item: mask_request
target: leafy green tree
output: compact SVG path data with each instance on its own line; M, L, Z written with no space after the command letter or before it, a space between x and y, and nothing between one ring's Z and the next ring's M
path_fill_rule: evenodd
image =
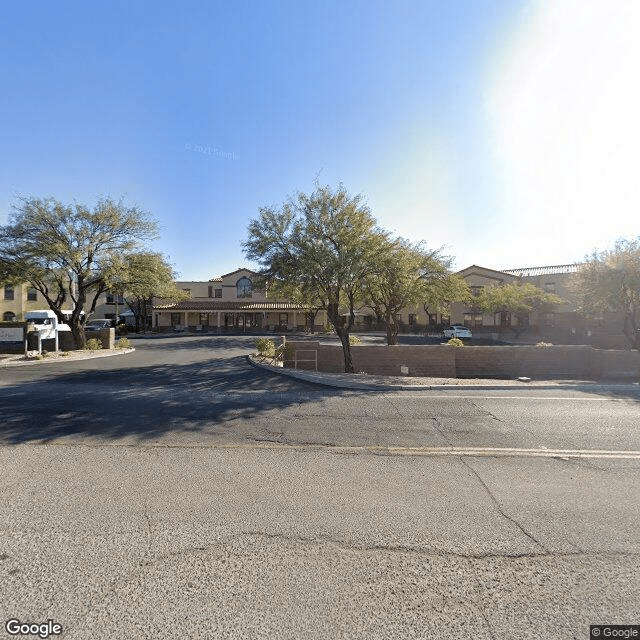
M275 297L284 299L297 305L303 309L305 317L305 325L308 331L314 333L315 320L320 310L323 309L323 302L311 288L302 288L301 286L281 281L273 280L265 285L271 298ZM261 284L259 278L257 286Z
M387 235L380 230L360 195L350 196L342 184L335 190L328 186L319 186L310 194L299 193L285 202L281 207L261 207L258 217L249 223L248 238L243 244L247 257L262 266L261 274L268 281L281 283L319 301L342 344L345 372L354 372L348 336L355 322L355 311L362 303L362 283L372 267L388 248Z
M528 326L529 315L533 310L541 311L552 308L563 300L554 294L545 292L531 283L513 282L493 287L485 287L476 299L477 305L481 310L494 313L504 312L512 314L519 321L512 329L518 337Z
M631 348L640 349L640 238L633 240L621 239L616 242L613 249L592 253L579 268L573 279L573 288L578 310L587 314L613 312L622 313L624 320L622 332Z
M105 274L113 271L122 256L140 249L147 241L157 238L157 224L148 214L137 207L126 207L122 200L116 202L109 198L100 199L92 209L83 204L66 205L52 198L24 197L14 206L7 226L0 227L0 263L4 272L17 282L27 282L41 293L60 321L64 322L63 309L71 307L72 312L69 324L77 346L84 349L86 341L83 325L83 312L88 307L87 318L93 313L99 296L108 289Z
M398 344L398 319L403 309L423 303L434 290L443 291L449 275L447 270L451 260L443 258L437 250L427 250L422 243L415 244L401 238L389 242L389 249L381 254L372 265L363 282L366 303L385 325L388 345ZM451 290L447 294L451 298Z
M109 291L123 297L127 305L134 315L137 334L150 312L152 299L155 297L174 301L187 300L191 295L176 286L175 281L176 275L172 267L161 253L139 252L126 255L120 260L114 263L105 276L105 282Z
M436 274L430 280L423 299L423 310L428 314L435 312L450 315L451 311L451 304L455 302L464 302L468 304L473 300L470 288L466 281L460 275L447 272L443 274Z

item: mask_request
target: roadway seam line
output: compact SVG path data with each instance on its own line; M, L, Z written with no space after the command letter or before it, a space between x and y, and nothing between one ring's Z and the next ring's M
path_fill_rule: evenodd
M178 449L263 450L304 452L309 451L325 451L333 453L366 453L396 456L422 456L426 457L449 456L484 457L530 457L553 458L590 458L613 459L640 459L640 450L626 451L622 450L558 449L505 448L475 447L400 447L375 445L369 446L355 446L321 445L314 444L304 445L274 443L254 444L216 444L212 445L155 443L144 445L137 444L79 443L57 442L33 442L14 445L0 445L0 449L12 446L33 446L44 447L48 446L65 447L106 448L121 448L146 450L153 449Z

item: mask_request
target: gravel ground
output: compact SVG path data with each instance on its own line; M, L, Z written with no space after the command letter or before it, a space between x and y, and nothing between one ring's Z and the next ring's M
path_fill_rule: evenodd
M15 366L33 365L56 360L66 361L81 360L118 355L134 351L133 347L128 349L104 349L92 351L86 350L62 352L48 352L42 359L35 358L36 352L29 352L28 358L23 354L0 354L0 368Z

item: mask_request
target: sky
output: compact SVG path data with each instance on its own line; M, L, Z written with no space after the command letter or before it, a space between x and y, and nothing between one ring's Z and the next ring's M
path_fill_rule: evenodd
M620 238L638 237L640 204L640 82L640 2L625 0L296 0L174 1L48 2L38 1L0 5L0 224L5 224L18 196L48 197L91 204L106 195L146 209L160 222L161 238L152 248L166 254L182 280L206 280L248 265L241 248L248 224L262 206L278 206L298 191L311 192L316 181L361 193L381 227L454 257L456 269L475 264L497 269L572 263Z

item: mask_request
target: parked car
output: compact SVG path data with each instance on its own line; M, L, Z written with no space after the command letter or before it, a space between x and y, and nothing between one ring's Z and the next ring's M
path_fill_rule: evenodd
M454 325L447 328L443 331L443 336L446 338L472 339L472 334L471 330L464 326L458 325Z
M85 332L99 331L103 329L112 328L112 321L108 319L95 319L90 321L84 326Z

